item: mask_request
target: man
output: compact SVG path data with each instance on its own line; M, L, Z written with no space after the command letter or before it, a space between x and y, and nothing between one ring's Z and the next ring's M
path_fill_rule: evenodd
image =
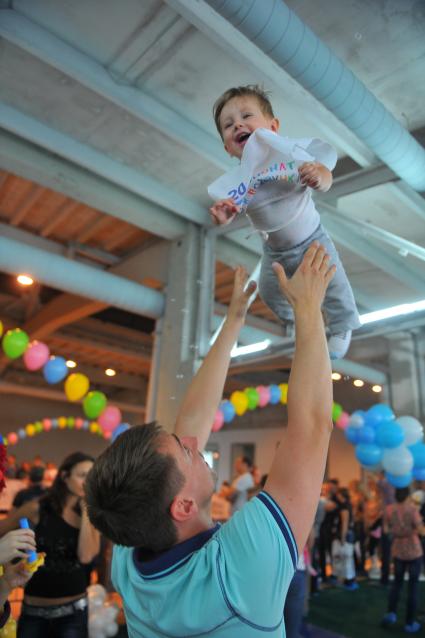
M251 283L245 292L246 275L242 269L236 269L234 288L228 314L221 332L189 386L178 415L174 434L169 434L155 424L134 427L121 435L96 461L86 481L87 506L91 522L115 543L111 578L123 598L129 636L135 638L207 635L214 638L252 638L266 635L270 638L284 635L282 615L285 596L313 522L323 477L332 424L332 395L331 370L321 310L324 294L335 269L329 267L329 260L321 246L313 244L306 253L302 263L289 281L280 265L274 265L280 286L295 311L296 345L288 391L288 419L263 492L254 497L224 525L215 527L210 516L210 502L215 479L199 451L204 449L222 393L233 345L243 324L249 298L255 288Z
M227 497L232 504L232 514L241 509L248 499L248 493L254 486L254 481L251 473L252 465L250 459L246 456L240 456L235 459L234 465L236 476L228 492Z
M38 499L46 493L46 489L43 485L44 471L44 467L36 465L31 468L29 475L29 484L28 488L19 491L14 498L13 503L13 507L18 508L26 502L34 499Z

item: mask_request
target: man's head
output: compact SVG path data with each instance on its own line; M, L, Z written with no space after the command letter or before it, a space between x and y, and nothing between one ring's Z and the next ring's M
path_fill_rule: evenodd
M228 90L214 103L213 114L217 129L224 143L224 147L228 154L234 157L241 158L244 147L251 133L260 128L265 128L277 132L279 128L279 121L274 115L270 101L266 92L257 85L246 85L248 86L235 87Z
M214 479L211 471L198 451L196 439L191 437L181 439L169 434L155 422L141 426L136 426L120 435L116 440L96 461L86 480L86 496L89 517L94 526L115 543L128 546L141 547L156 552L164 551L181 540L181 530L199 518L201 513L208 508L209 501L214 489Z
M252 463L250 459L246 456L240 456L235 459L234 465L235 471L237 475L241 475L251 471L252 465Z
M38 466L33 466L30 471L29 476L29 480L32 485L38 485L42 483L44 478L44 467Z

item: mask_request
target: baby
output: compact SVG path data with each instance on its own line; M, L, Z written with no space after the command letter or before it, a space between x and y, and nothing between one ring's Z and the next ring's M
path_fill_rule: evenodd
M324 303L324 309L330 334L328 341L329 352L332 359L342 358L346 353L350 343L352 330L360 326L359 317L351 288L333 242L320 224L320 218L311 196L311 189L326 193L332 185L332 170L336 163L336 152L330 145L318 139L292 139L278 136L279 124L266 93L256 84L228 89L214 104L214 120L228 154L241 160L240 165L211 184L207 190L216 203L209 209L215 224L228 224L237 214L246 212L252 224L263 236L263 254L259 284L259 291L263 300L287 327L287 335L292 333L293 314L289 303L282 296L272 267L273 261L283 264L287 276L291 277L300 263L307 248L316 240L323 245L330 256L330 263L337 266L336 272L328 287Z

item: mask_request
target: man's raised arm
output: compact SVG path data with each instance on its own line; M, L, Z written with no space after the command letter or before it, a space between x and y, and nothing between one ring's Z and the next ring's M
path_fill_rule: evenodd
M229 366L231 350L237 339L244 322L249 299L257 286L252 281L244 292L244 288L248 278L245 268L238 267L235 272L233 293L226 319L217 338L191 382L180 407L176 423L175 433L179 436L190 436L197 437L199 451L204 448L209 436L216 411L221 400L225 381Z
M281 288L294 309L296 342L288 389L288 426L283 429L281 442L277 450L265 489L278 503L289 522L301 553L312 525L320 494L320 489L323 478L332 426L332 391L331 368L321 309L325 291L335 271L335 267L329 268L329 259L322 247L315 242L307 251L301 264L292 278L288 281L282 267L275 263L274 268Z

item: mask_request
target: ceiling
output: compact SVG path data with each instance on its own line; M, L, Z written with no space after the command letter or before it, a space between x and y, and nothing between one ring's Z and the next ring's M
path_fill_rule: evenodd
M361 313L425 298L425 200L341 121L229 22L202 0L73 0L0 0L0 236L75 260L96 269L114 273L160 292L167 285L166 252L169 242L181 236L188 221L209 228L207 185L232 165L219 140L211 116L213 102L228 86L259 83L271 91L275 111L282 123L282 134L294 137L319 136L335 145L339 157L332 191L317 200L323 221L339 249ZM345 0L289 0L285 3L333 51L422 147L425 143L425 4L419 0ZM151 317L112 308L96 298L91 300L42 281L30 291L22 291L15 283L10 271L0 277L0 315L7 327L21 326L48 343L54 353L74 358L113 399L134 403L143 397L150 368L154 322ZM220 315L230 299L233 266L240 261L252 270L261 253L260 241L241 227L217 239L215 270L215 312ZM348 358L372 371L385 372L388 347L385 337L362 328ZM253 383L261 371L267 382L284 378L290 360L271 356L253 361L248 368L239 361L227 390ZM251 306L245 342L269 335L281 356L280 327L260 299ZM21 363L0 359L1 381L24 385L42 383L29 378ZM119 374L107 380L103 374L104 367L114 367ZM265 12L276 0L263 0ZM415 319L418 326L425 324L423 313ZM368 347L355 346L368 336Z

